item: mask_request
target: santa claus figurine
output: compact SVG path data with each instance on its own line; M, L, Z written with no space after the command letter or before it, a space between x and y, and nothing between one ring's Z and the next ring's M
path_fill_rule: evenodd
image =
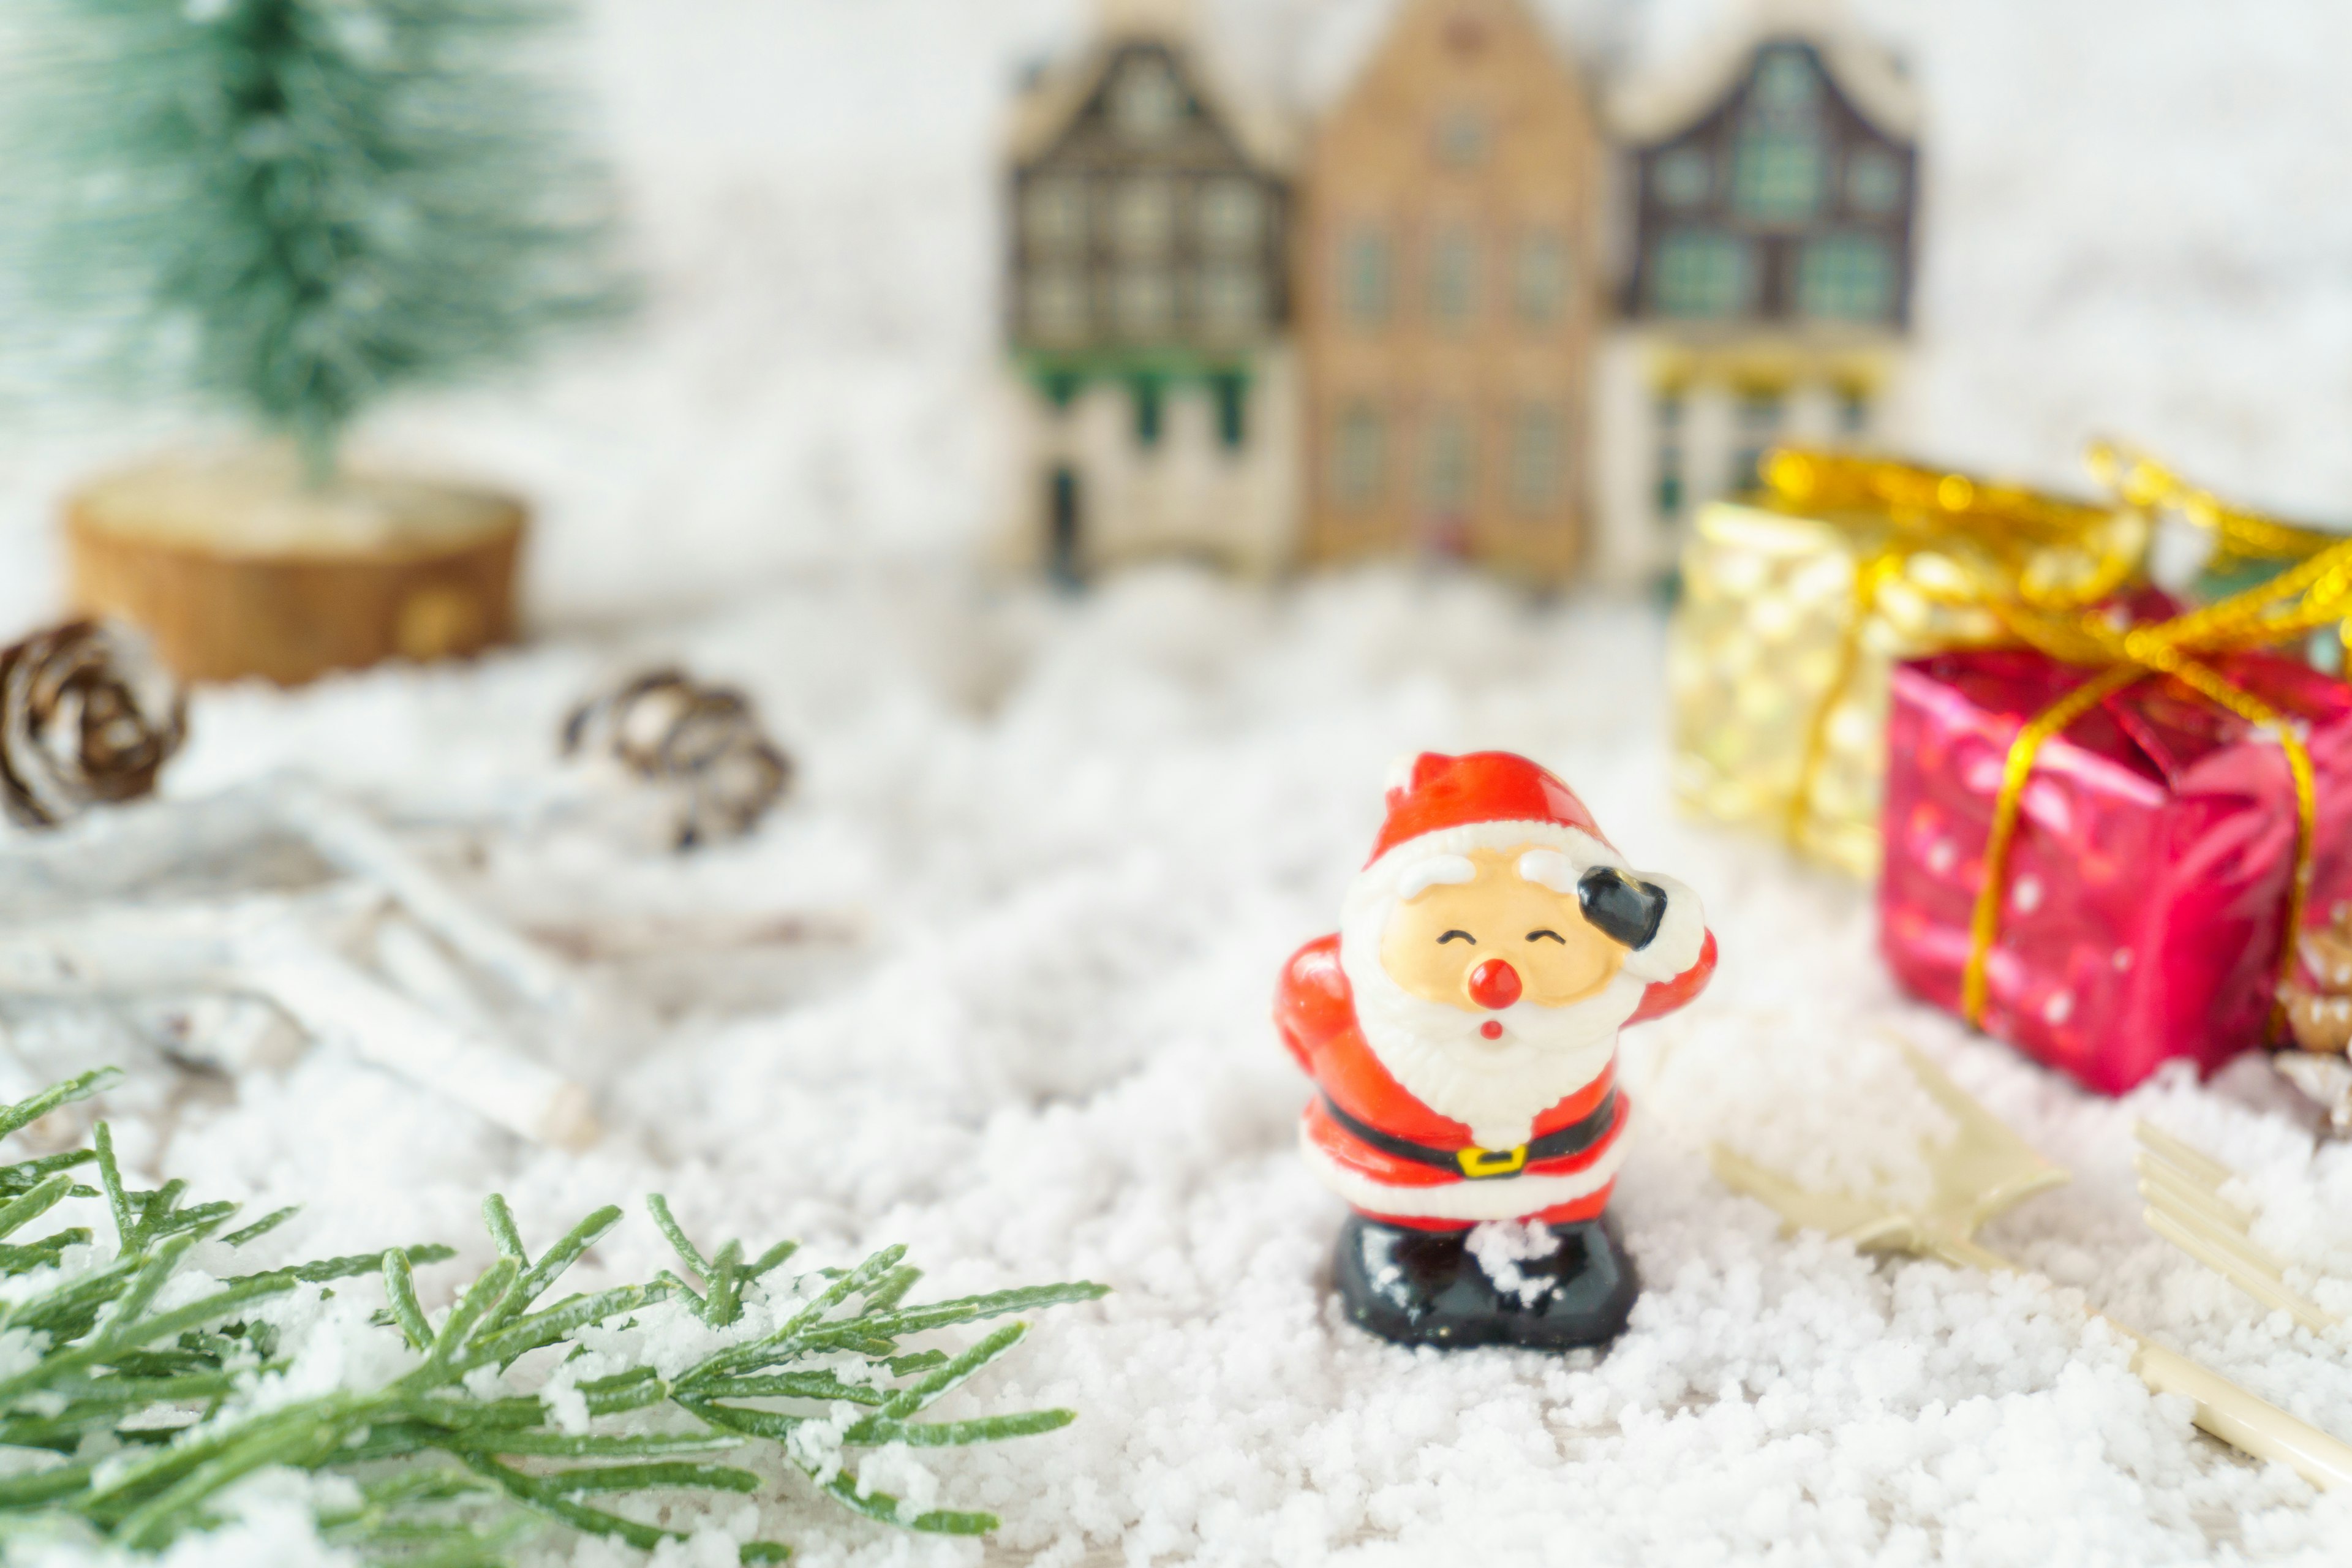
M1577 796L1556 776L1517 754L1486 752L1456 756L1423 753L1387 796L1387 816L1370 859L1349 889L1339 932L1307 944L1285 966L1275 1011L1283 1039L1320 1090L1302 1116L1303 1152L1318 1176L1353 1207L1338 1249L1337 1279L1351 1320L1398 1342L1454 1346L1504 1342L1554 1350L1606 1342L1623 1328L1639 1285L1606 1209L1623 1152L1629 1104L1613 1082L1618 1029L1684 1006L1706 985L1717 952L1696 896L1666 877L1629 871Z

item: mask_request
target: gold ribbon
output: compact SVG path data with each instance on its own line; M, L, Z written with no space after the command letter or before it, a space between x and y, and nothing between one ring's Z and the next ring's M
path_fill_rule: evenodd
M2169 509L2212 535L2216 542L2215 564L2224 569L2232 564L2300 562L2343 542L2344 535L2301 527L2241 509L2189 482L2145 453L2110 441L2094 441L2085 451L2085 462L2095 479L2126 504L2143 512Z
M1785 447L1771 453L1761 471L1769 500L1776 508L1832 522L1842 515L1864 515L1888 526L1895 538L1856 564L1853 595L1832 677L1808 725L1796 786L1790 802L1784 832L1791 843L1801 842L1827 749L1829 721L1857 668L1864 629L1885 586L1900 577L1930 604L2000 611L2004 604L2049 614L2073 613L2108 597L2139 573L2146 542L2145 521L2111 508L2071 501L2030 489L1891 459ZM1946 556L1956 569L1923 582L1909 570L1914 560L1927 553Z
M2291 972L2311 874L2316 809L2315 777L2307 749L2287 717L2218 672L2207 660L2228 652L2274 646L2346 619L2352 612L2352 541L2336 540L2264 584L2164 622L2127 626L2092 608L2063 615L2021 604L2000 606L2003 621L2022 641L2062 661L2098 668L2097 674L2026 723L2009 750L1986 847L1983 880L1972 912L1970 950L1962 982L1963 1015L1979 1027L1988 1003L1988 964L1999 930L2008 855L2013 842L2024 788L2043 743L2100 701L2152 674L2169 675L2218 706L2276 737L2287 760L2296 800L2297 833L2279 967L2282 981ZM2137 484L2143 506L2162 500L2178 505L2185 488L2156 489L2158 476L2179 486L2153 464L2141 463L2118 486L2129 500ZM2245 524L2268 521L2232 511L2238 539L2263 537ZM2291 534L2319 541L2328 536L2273 523L2282 545ZM2225 542L2233 536L2213 524Z

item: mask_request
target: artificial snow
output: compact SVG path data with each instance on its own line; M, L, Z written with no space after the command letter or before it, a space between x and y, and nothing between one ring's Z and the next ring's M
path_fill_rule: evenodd
M1561 1239L1546 1223L1530 1220L1484 1223L1472 1227L1465 1245L1468 1251L1497 1291L1516 1295L1523 1304L1531 1305L1549 1293L1554 1281L1548 1276L1526 1274L1517 1265L1554 1256L1562 1245Z
M2311 1421L2352 1436L2352 1342L2270 1315L2142 1229L2129 1169L2132 1120L2147 1115L2245 1173L2234 1193L2315 1300L2352 1309L2352 1150L2313 1143L2310 1117L2252 1061L2205 1087L2168 1071L2122 1101L2102 1100L1895 994L1874 955L1868 891L1668 809L1655 616L1591 599L1535 605L1483 582L1376 571L1267 592L1176 568L1129 575L1070 600L1025 585L842 574L677 626L549 643L466 668L375 672L289 694L241 689L200 696L180 793L299 761L397 824L472 900L524 925L739 910L836 916L855 936L714 959L709 1006L649 1008L626 967L592 967L614 1037L572 1047L614 1131L583 1157L537 1150L355 1058L319 1047L286 1071L193 1077L146 1053L106 1106L142 1176L305 1213L257 1247L269 1257L446 1239L462 1258L417 1271L429 1307L492 1258L478 1204L502 1190L535 1247L600 1203L660 1191L703 1245L802 1237L811 1268L903 1241L928 1273L918 1298L1080 1277L1114 1287L1104 1302L1037 1314L1030 1337L939 1414L1067 1405L1080 1419L1059 1434L920 1457L943 1504L1001 1512L991 1563L1725 1562L2325 1561L2352 1521L2352 1506L2196 1435L2182 1402L2151 1397L2085 1305L2160 1337ZM1570 778L1625 853L1698 889L1725 957L1698 1005L1625 1036L1636 1138L1615 1206L1647 1289L1607 1355L1405 1352L1345 1323L1328 1281L1340 1208L1297 1160L1294 1120L1308 1094L1267 1017L1274 974L1295 944L1328 930L1377 826L1388 763L1413 747L1521 749ZM748 685L804 766L803 792L751 841L672 858L591 813L463 827L487 797L543 792L565 703L603 663L656 653ZM1993 1279L1779 1233L1772 1215L1716 1184L1704 1152L1716 1140L1811 1181L1902 1198L1950 1123L1904 1071L1895 1038L1911 1040L2077 1180L1992 1224L1985 1239L2035 1273ZM907 1538L840 1513L771 1453L756 1529L819 1564L979 1562L976 1544ZM378 1382L408 1357L341 1287L278 1309L306 1339L292 1381L328 1376L334 1344L371 1347L343 1375ZM660 1308L583 1341L681 1366L716 1340L684 1311ZM675 1263L636 1209L566 1288L592 1288ZM23 1065L65 1070L108 1043L51 1029ZM943 637L983 652L999 677L975 691L937 657ZM730 1498L662 1510L680 1529L735 1516ZM603 1563L607 1547L547 1539L535 1561ZM1484 1246L1504 1264L1534 1242L1496 1226ZM743 1332L793 1307L753 1291Z

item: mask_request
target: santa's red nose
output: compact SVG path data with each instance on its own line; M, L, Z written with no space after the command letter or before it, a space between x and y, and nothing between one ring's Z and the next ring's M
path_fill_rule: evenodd
M1519 998L1523 989L1520 978L1511 964L1500 958L1490 958L1476 965L1468 977L1468 991L1472 999L1481 1006L1497 1010L1508 1007Z

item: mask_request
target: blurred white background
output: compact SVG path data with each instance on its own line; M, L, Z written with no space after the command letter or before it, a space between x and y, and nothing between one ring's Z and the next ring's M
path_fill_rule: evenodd
M552 363L535 381L394 408L361 434L361 446L478 473L530 491L543 508L530 605L541 626L683 610L812 567L968 554L992 520L990 396L995 363L995 153L1006 100L1024 67L1082 40L1095 0L596 0L589 10L582 79L621 170L650 306L633 326ZM2340 64L2352 57L2352 5L2313 0L2224 8L2190 0L1856 0L1855 14L1906 58L1924 89L1927 175L1917 354L1902 416L1912 448L1950 462L2071 485L2082 439L2100 431L2144 441L2208 484L2308 518L2352 518L2352 108ZM55 605L51 522L59 489L94 463L139 453L181 428L166 412L75 409L32 395L0 403L0 631L14 631ZM1391 0L1199 0L1205 33L1233 78L1305 111L1330 97L1376 35ZM1601 87L1672 67L1741 0L1538 0Z

